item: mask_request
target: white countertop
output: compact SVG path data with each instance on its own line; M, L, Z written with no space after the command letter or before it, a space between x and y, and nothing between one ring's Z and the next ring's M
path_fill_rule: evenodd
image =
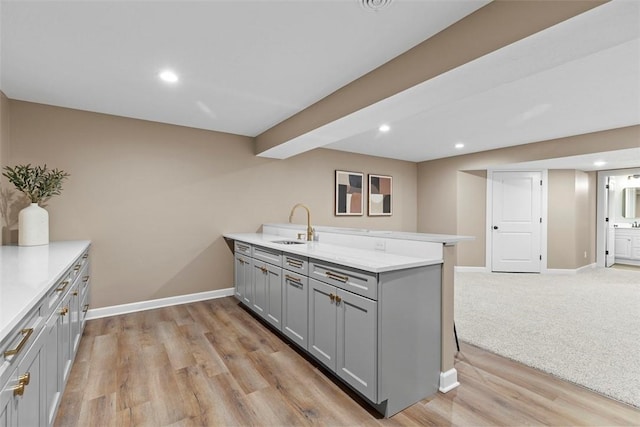
M384 252L351 248L339 245L317 242L305 242L301 244L287 245L273 242L288 240L293 240L282 236L259 233L229 233L222 235L228 239L235 240L270 248L293 254L339 264L358 269L375 273L385 272L442 263L442 259L411 257Z
M376 230L369 229L349 228L322 226L313 225L315 232L328 232L349 235L395 239L428 242L441 243L446 245L455 244L459 242L475 240L475 238L471 236L440 234L420 233L396 231ZM283 223L264 224L263 225L281 228L298 229L302 227L307 227L299 224Z
M52 242L47 245L26 247L14 246L0 246L0 343L21 320L45 295L89 245L90 241L64 241L62 242Z

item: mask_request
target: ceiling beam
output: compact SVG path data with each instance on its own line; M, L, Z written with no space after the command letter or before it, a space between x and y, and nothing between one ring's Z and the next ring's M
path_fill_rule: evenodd
M256 154L262 153L272 148L421 83L501 48L610 1L606 0L558 0L550 1L528 0L495 0L487 5L411 49L331 94L259 135L255 138Z

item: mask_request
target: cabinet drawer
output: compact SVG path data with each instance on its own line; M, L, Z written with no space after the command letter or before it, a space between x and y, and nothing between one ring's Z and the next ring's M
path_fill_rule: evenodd
M251 245L243 242L235 241L234 244L235 254L240 253L249 256L251 256Z
M309 265L309 276L318 280L371 299L377 300L377 274L368 272L334 264L312 260Z
M252 246L252 257L259 260L278 266L282 267L282 252L277 250L272 249L258 246Z
M305 257L291 255L287 254L283 254L283 262L282 267L290 271L296 272L304 275L308 275L308 259Z
M43 315L47 316L52 313L56 306L62 301L64 297L69 291L72 286L73 278L71 272L67 272L46 295L44 301L42 305Z
M17 363L32 345L44 326L44 318L42 315L42 306L39 306L28 314L7 337L0 345L0 382L5 381L7 374L17 366Z
M87 291L89 287L91 278L90 273L90 263L86 263L82 270L80 274L76 280L78 281L78 288L80 295L80 299L84 298Z

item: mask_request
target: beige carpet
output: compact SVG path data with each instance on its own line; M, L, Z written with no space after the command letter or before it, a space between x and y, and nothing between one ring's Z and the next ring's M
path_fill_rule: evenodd
M552 275L497 273L455 273L455 320L459 339L563 378L624 402L640 407L640 271L609 269L593 269L573 275Z

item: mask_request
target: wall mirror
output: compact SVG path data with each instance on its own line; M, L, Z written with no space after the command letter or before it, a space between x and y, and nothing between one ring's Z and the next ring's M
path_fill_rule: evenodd
M628 187L623 189L622 194L622 214L624 218L631 219L637 219L640 214L640 187Z

